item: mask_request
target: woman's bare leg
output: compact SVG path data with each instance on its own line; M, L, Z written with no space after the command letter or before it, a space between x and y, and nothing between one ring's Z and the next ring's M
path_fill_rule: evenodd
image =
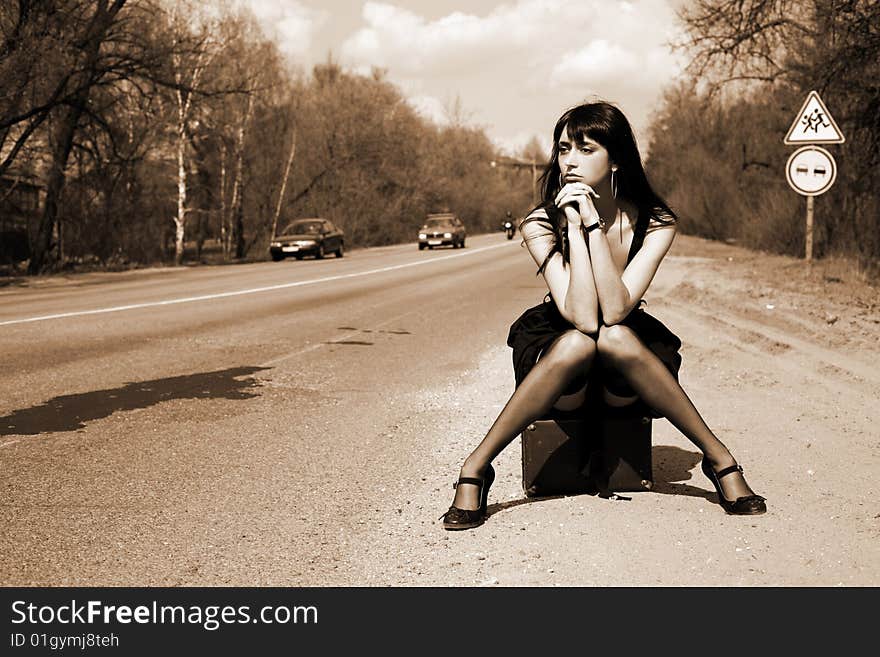
M600 358L618 371L632 388L648 405L664 415L674 426L703 452L716 471L737 462L726 447L709 428L683 389L663 363L638 337L630 328L619 325L600 328L597 345ZM722 477L720 481L724 495L729 500L754 494L739 472Z
M533 421L548 412L569 384L579 375L589 371L596 353L596 344L594 339L576 330L570 330L558 337L547 350L517 388L479 445L466 459L461 469L461 477L481 477L485 468L503 449ZM457 486L453 505L461 509L473 510L479 507L479 487L470 483Z

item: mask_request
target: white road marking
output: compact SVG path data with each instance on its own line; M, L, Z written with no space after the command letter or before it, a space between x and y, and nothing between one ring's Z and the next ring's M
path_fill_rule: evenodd
M257 366L261 368L267 368L274 367L283 362L310 352L325 346L327 346L326 342L336 342L353 338L361 334L361 330L353 330L330 338L325 342L318 342L264 362ZM371 325L371 329L375 330L396 323L404 318L414 314L422 312L421 309L413 309L374 325ZM21 442L27 438L17 438L0 443L0 449L8 447Z
M404 268L436 263L443 260L471 255L485 251L508 246L508 242L496 245L488 246L436 258L380 268L366 271L344 274L309 280L214 294L104 308L90 310L78 311L26 318L0 321L0 326L19 324L90 315L116 312L144 308L209 300L257 293L302 286L364 276L391 271Z

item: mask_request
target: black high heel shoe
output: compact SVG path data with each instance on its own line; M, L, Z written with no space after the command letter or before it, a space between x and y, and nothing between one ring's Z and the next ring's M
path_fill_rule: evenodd
M706 476L714 485L722 508L729 514L740 515L758 515L766 512L765 498L759 495L751 495L740 497L732 502L724 497L720 483L720 478L736 471L743 472L742 467L737 464L727 467L716 473L705 456L701 463L701 469Z
M478 509L472 510L461 509L453 505L441 517L444 529L449 530L462 530L474 528L483 524L486 518L488 494L490 488L495 478L495 471L490 463L486 468L482 478L460 477L458 481L452 485L454 489L460 484L472 484L480 487L480 505Z

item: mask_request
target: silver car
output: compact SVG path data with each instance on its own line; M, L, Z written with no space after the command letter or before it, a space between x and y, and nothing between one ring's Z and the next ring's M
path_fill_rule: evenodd
M451 246L455 248L465 248L466 231L462 222L452 213L428 214L425 224L421 228L418 235L419 250L430 249L441 246Z

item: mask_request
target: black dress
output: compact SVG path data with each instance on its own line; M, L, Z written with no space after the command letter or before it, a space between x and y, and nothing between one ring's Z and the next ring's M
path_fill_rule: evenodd
M540 354L549 347L559 335L575 328L560 313L556 304L548 294L543 303L526 310L510 327L507 343L513 350L513 362L516 386L520 385L537 361ZM661 322L640 308L644 301L619 323L633 330L640 339L664 364L677 380L681 361L680 351L681 340ZM620 396L636 395L622 382L622 376L596 359L587 381L575 383L575 390L588 383L587 403L595 402L602 387L607 387ZM642 246L649 223L648 212L639 212L631 246L627 259L627 265ZM639 400L644 412L657 419L662 415Z

